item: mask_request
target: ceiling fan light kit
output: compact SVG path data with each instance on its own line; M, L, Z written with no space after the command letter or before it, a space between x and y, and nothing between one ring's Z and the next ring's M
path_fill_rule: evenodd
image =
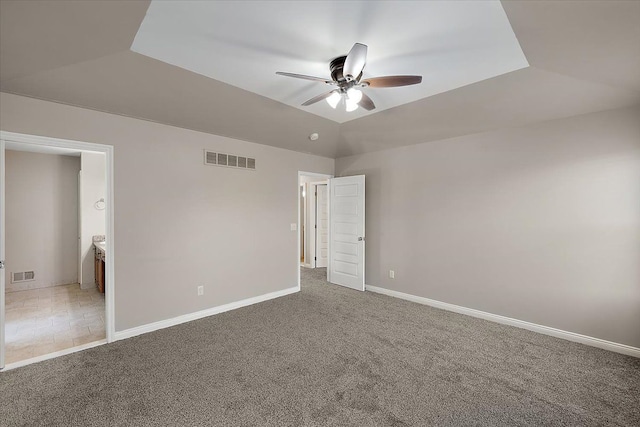
M342 97L338 91L332 91L331 95L326 99L328 104L334 109L336 108L338 104L342 99Z
M296 78L320 82L338 87L334 90L314 97L303 103L302 106L308 106L325 99L334 110L343 99L346 112L355 111L359 106L369 111L376 109L373 100L357 88L378 88L407 86L421 83L423 76L391 76L377 77L362 80L367 54L367 46L356 42L349 53L345 56L336 57L329 65L331 80L323 78L298 74L282 72L275 72L279 75Z

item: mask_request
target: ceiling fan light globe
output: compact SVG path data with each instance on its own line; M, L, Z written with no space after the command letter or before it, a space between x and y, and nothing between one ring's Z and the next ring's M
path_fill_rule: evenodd
M349 99L350 100L357 104L362 98L362 93L359 89L351 88L347 91L347 95Z
M347 98L345 103L346 105L346 111L349 112L355 111L358 107L358 103L354 101L349 98Z
M341 99L341 97L339 93L335 92L333 94L329 96L326 100L329 105L334 109L336 108Z

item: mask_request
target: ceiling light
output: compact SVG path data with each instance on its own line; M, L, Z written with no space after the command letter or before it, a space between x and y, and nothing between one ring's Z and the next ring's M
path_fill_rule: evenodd
M362 93L359 89L351 88L347 90L347 95L349 99L356 103L360 102L362 98Z
M340 93L336 92L334 92L326 99L329 105L334 109L336 108L342 97L341 97Z
M315 141L319 139L319 134L317 133L313 133L309 135L309 139L312 141Z
M355 111L358 107L358 103L353 100L349 98L347 98L346 101L346 111L349 112Z

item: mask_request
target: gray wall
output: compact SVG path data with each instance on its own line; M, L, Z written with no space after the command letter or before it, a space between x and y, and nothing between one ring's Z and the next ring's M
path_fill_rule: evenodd
M336 161L336 176L366 174L366 227L367 239L366 280L368 284L625 344L640 347L640 108L608 111L518 128L468 136L340 159ZM395 270L395 279L388 279L389 269Z
M78 281L78 173L80 169L80 157L6 150L6 208L6 237L5 242L6 256L5 281L7 291L15 291L74 283ZM11 283L11 272L28 271L35 271L35 281Z
M298 170L334 174L334 160L164 125L2 93L0 97L0 126L1 130L113 145L115 149L115 295L117 331L292 287L297 286L297 232L290 231L290 223L297 223ZM254 172L203 165L203 153L204 149L256 157L258 170ZM205 285L205 296L197 297L197 285Z

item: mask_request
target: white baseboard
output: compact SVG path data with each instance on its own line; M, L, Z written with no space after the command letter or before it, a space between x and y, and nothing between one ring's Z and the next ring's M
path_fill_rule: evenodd
M250 298L203 310L160 321L121 331L116 331L114 335L114 341L125 339L147 333L177 325L187 322L222 313L262 302L295 293L299 291L299 286L286 289Z
M439 301L400 292L374 286L365 285L366 290L430 306L437 308L462 314L498 323L512 326L571 341L631 356L640 358L640 348L630 346L600 339L554 328L507 317L477 310Z

